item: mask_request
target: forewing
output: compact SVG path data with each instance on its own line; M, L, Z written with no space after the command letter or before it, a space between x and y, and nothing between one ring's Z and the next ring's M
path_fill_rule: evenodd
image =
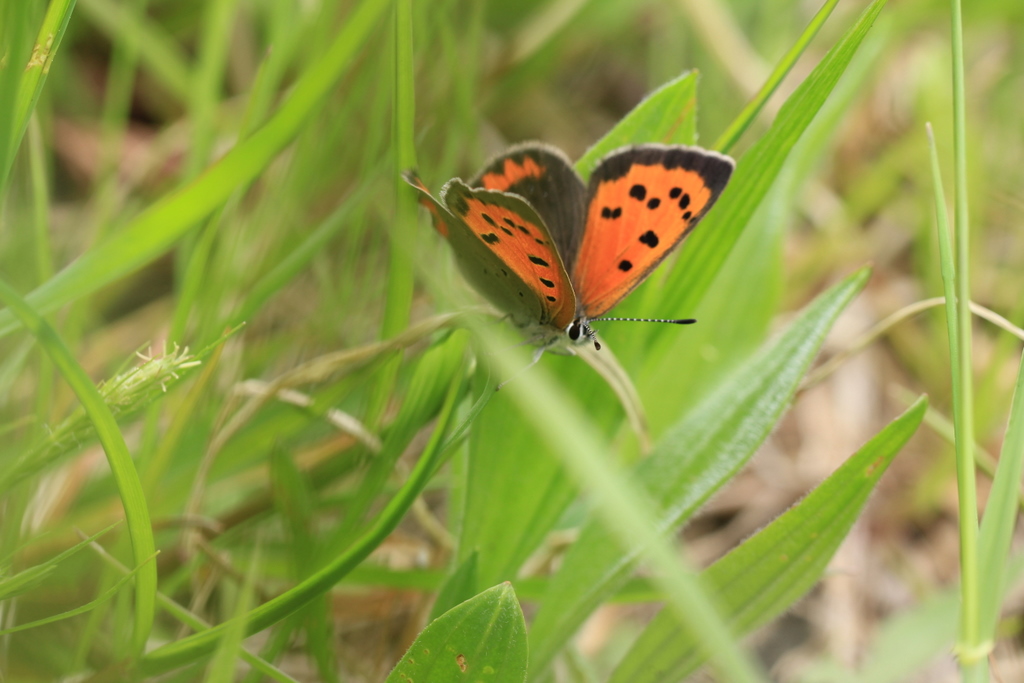
M685 238L712 206L725 187L734 168L734 162L729 157L695 147L643 145L615 150L601 161L590 179L585 227L572 278L582 312L589 318L603 315L645 279L656 266Z
M584 225L586 188L567 157L557 148L537 142L530 142L514 146L489 162L483 171L469 185L516 194L526 199L543 221L551 236L567 270L571 272L573 265L572 260L578 251Z
M521 197L496 190L474 189L454 178L442 189L441 197L451 215L458 220L459 229L450 229L448 238L459 257L465 276L487 297L516 317L515 307L500 302L532 302L531 311L539 306L541 313L529 320L516 319L519 324L534 323L564 328L572 322L576 308L576 299L565 268L544 222L535 210Z

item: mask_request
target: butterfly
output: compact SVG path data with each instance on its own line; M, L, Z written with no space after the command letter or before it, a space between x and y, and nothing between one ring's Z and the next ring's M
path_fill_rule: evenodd
M730 157L693 146L646 144L619 148L599 160L586 186L564 153L544 143L523 143L492 159L469 184L456 177L444 185L437 200L412 170L403 176L419 193L419 201L430 211L435 228L450 243L461 271L471 284L526 332L528 340L538 345L536 360L544 350L570 352L571 346L591 342L601 349L591 325L637 287L677 247L709 211L723 191L736 165ZM658 320L685 324L694 320Z

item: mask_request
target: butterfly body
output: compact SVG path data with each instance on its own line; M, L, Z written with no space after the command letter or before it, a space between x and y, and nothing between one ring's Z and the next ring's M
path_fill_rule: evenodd
M472 285L523 329L529 340L544 349L571 352L571 346L595 340L589 321L602 316L637 286L684 239L720 196L735 166L731 158L691 146L638 145L615 150L599 161L586 186L563 153L548 145L529 143L513 147L487 164L483 171L468 184L457 178L447 182L436 200L412 172L405 179L420 192L420 200L431 212L435 228L450 242L461 270Z

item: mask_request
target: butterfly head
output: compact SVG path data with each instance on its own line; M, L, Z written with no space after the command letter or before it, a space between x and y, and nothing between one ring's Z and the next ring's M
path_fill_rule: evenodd
M565 332L569 340L572 345L582 345L592 341L596 350L600 350L601 346L596 337L596 333L591 327L585 318L579 317L572 321L566 328Z

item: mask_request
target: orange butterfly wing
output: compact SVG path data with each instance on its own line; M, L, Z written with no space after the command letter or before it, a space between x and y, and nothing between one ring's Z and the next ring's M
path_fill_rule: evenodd
M573 267L572 261L578 251L586 209L586 188L570 161L563 152L547 144L536 142L527 142L515 145L489 161L482 172L469 185L479 187L515 194L524 198L543 220L568 271Z
M519 324L532 323L564 329L573 321L576 309L576 298L566 270L545 224L531 206L521 197L494 190L470 188L456 178L447 184L440 194L450 213L468 230L449 230L448 238L456 252L464 272L481 292L513 316ZM516 296L530 304L533 300L539 303L541 314L528 321L516 313L521 307L514 305ZM472 251L478 251L483 246L493 258L472 257ZM522 291L519 282L524 283L528 291ZM505 303L511 296L513 304Z
M650 273L687 235L717 200L733 172L734 163L730 158L698 148L678 146L643 145L614 152L601 161L590 179L588 208L582 241L572 276L578 299L578 307L587 318L599 317L609 310L646 278Z

